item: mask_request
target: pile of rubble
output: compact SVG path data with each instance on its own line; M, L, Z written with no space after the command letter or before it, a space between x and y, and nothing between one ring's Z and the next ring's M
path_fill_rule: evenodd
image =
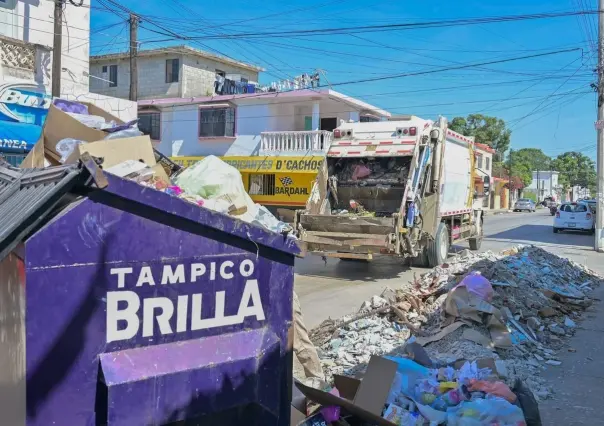
M448 365L461 359L491 358L499 364L497 368L503 380L511 386L517 377L526 382L538 399L546 399L552 392L538 376L543 367L561 365L557 355L565 338L573 335L580 313L592 303L586 294L601 283L602 278L586 267L533 246L520 246L497 254L490 252L476 254L466 250L451 260L395 290L390 289L364 303L358 313L338 320L327 320L311 332L311 338L318 349L327 377L337 374L354 375L364 368L372 355L414 356L408 351L409 343L414 342L424 347L436 365Z

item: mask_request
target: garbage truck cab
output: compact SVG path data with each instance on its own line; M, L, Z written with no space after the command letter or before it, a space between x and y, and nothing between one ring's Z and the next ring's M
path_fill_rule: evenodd
M475 203L474 179L475 149L473 140L448 129L446 119L441 117L437 121L427 120L412 115L399 117L394 121L363 123L344 123L334 130L334 138L322 167L319 171L305 210L297 212L295 226L305 252L343 259L371 259L376 254L393 255L415 259L416 263L432 267L445 262L451 244L468 240L471 249L478 250L481 244L483 215L481 203Z

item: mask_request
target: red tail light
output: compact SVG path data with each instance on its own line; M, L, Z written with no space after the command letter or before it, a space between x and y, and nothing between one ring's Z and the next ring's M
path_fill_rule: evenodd
M560 214L559 211L557 211L555 216L557 217L555 218L560 218Z
M409 130L409 134L412 136L416 136L417 132L417 128L415 127L411 127Z
M586 215L586 219L591 219L592 217L591 213L587 213Z
M339 129L335 129L333 132L334 138L340 138L341 136L341 131Z

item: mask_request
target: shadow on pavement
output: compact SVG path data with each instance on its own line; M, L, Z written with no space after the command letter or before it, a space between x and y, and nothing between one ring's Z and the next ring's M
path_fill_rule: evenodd
M307 256L306 258L297 260L295 266L295 272L300 275L321 277L326 278L336 278L340 280L371 282L376 282L385 279L396 278L410 269L408 260L393 256L378 256L371 261L344 261L329 258L325 262L320 256Z
M585 232L571 231L565 231L554 235L552 225L523 225L505 231L485 236L485 239L492 240L497 239L504 240L508 240L515 243L528 242L551 244L566 245L583 246L587 247L593 245L593 236Z

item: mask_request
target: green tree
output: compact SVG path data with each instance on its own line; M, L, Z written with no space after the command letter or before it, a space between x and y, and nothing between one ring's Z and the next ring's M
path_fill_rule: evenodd
M506 164L507 169L510 170L511 166L511 175L519 177L525 186L529 186L532 181L533 171L546 170L550 168L551 162L551 158L544 154L541 149L531 148L523 148L523 149L511 151Z
M560 173L559 178L559 183L566 191L572 187L577 185L589 189L594 192L597 178L594 161L588 157L579 152L566 152L555 158L552 163L552 168Z
M449 124L449 128L454 131L470 137L474 137L476 142L488 145L497 151L496 160L502 160L504 152L508 150L510 144L511 130L507 129L505 122L501 119L480 114L471 114L466 117L455 117Z

